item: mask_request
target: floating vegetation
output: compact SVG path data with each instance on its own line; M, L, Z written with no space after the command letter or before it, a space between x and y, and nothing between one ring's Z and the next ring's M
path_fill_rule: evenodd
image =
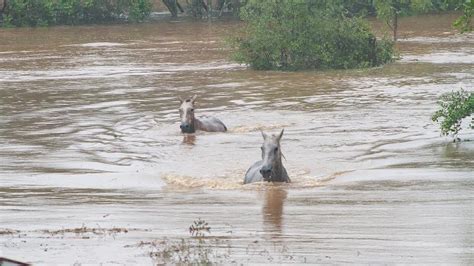
M165 239L146 242L140 242L138 246L141 247L146 247L150 248L149 255L153 261L154 264L179 264L183 263L188 264L221 264L230 261L231 248L229 240L222 240L218 238L193 238L174 240L163 238ZM227 247L224 249L214 247L221 247L223 246Z
M124 228L112 227L114 228L105 228L97 227L95 228L91 227L87 227L83 224L81 227L77 228L73 228L54 230L42 230L43 233L54 235L70 233L73 233L78 235L80 234L84 234L91 233L97 235L111 235L121 233L128 233L130 229Z
M142 241L136 245L125 247L139 247L148 249L147 253L150 257L155 265L168 264L195 264L199 265L206 264L233 264L244 261L249 263L254 262L270 263L274 262L285 263L283 262L294 263L296 262L303 263L307 262L307 257L291 253L287 246L282 243L270 241L270 242L255 240L248 243L236 252L236 246L241 246L243 243L233 243L232 238L225 236L211 236L211 227L206 221L199 218L193 222L189 228L190 237L186 237L175 239L166 238L149 241ZM233 231L228 231L231 235Z
M223 239L219 237L210 237L210 233L211 228L208 222L199 218L192 223L188 229L191 237L174 240L166 238L159 240L147 241L143 241L138 244L138 247L146 247L150 249L148 254L152 259L154 264L216 264L214 263L221 264L225 262L230 262L231 246L229 240Z
M0 235L11 235L18 234L20 231L12 229L4 228L0 228Z

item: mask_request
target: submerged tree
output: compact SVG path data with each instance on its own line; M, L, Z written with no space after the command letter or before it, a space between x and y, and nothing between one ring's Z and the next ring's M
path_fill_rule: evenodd
M398 25L398 19L402 10L402 6L405 6L407 1L399 0L376 0L375 3L377 11L377 16L384 21L393 33L393 41L397 41Z
M432 115L432 120L440 123L441 131L443 135L447 135L451 134L455 137L461 129L461 123L463 119L472 116L474 113L474 93L466 91L462 89L461 90L443 94L439 99L438 103L441 108ZM470 127L472 129L474 129L474 118L471 118Z
M391 61L393 52L393 43L387 40L377 40L375 36L371 31L366 21L353 15L347 15L340 0L336 1L325 0L319 1L291 0L250 0L241 11L241 17L247 24L243 33L232 40L235 50L233 57L236 61L250 65L253 69L277 69L288 70L333 68L340 69L356 68L376 66Z
M373 3L367 3L368 7L373 7L378 18L384 21L393 33L393 39L395 42L398 38L398 22L400 17L410 15L431 12L435 12L451 10L462 10L464 14L455 21L454 26L458 28L463 32L472 30L471 20L474 7L474 0L371 0L365 0ZM350 3L353 1L346 1Z
M429 0L375 0L374 4L376 9L377 17L383 20L391 30L393 34L393 41L397 41L398 37L398 20L400 16L408 14L414 12L421 12L430 10L433 6L433 1Z

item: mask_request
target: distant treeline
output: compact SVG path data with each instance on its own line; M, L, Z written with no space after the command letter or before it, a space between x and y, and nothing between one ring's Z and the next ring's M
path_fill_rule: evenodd
M431 13L455 10L462 6L462 4L467 0L334 0L334 2L339 2L340 6L342 4L349 14L358 15L378 16L383 6L390 6L393 10L398 12L400 16L413 15L423 13Z
M173 16L177 16L179 10L197 18L206 17L213 15L222 15L223 10L230 11L238 16L241 8L246 6L249 0L154 0L0 0L0 21L2 26L40 26L64 24L69 25L93 23L101 23L115 21L124 21L141 22L148 18L152 10L153 4L160 2L168 8ZM376 16L380 18L395 18L401 16L444 11L470 9L471 15L474 0L332 0L331 3L343 8L348 16ZM260 0L264 4L272 4L303 3L311 5L327 1L325 0ZM471 17L467 15L466 19L468 23ZM210 10L219 11L211 14Z
M455 22L454 26L462 32L469 31L472 29L472 25L471 21L474 8L474 0L334 0L334 2L344 7L346 11L346 15L353 16L375 16L386 22L393 32L393 39L397 40L397 26L399 17L427 13L434 13L446 11L451 11L455 10L464 12ZM326 0L318 0L323 2Z
M101 23L121 20L136 21L142 21L148 17L151 11L152 6L150 0L0 0L0 13L3 21L2 26L41 26L65 24L69 25L93 23Z

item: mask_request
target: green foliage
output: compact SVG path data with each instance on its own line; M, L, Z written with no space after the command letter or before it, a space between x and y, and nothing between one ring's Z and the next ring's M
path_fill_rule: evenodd
M129 17L130 15L130 20L137 22L142 22L149 16L151 12L152 6L151 2L148 0L131 0L130 10Z
M424 13L445 11L454 10L462 10L463 14L453 23L453 26L459 29L461 33L465 32L472 31L472 18L474 11L474 0L361 0L357 1L349 0L334 0L337 1L342 1L341 3L348 12L354 15L367 15L365 14L375 15L380 19L384 21L393 33L393 39L396 40L397 38L398 18L403 16L414 15Z
M12 17L9 15L3 15L3 22L2 26L5 27L10 28L8 27L13 27L12 21Z
M459 7L463 10L463 15L458 18L453 24L454 27L458 28L461 32L462 33L470 31L472 31L472 18L474 11L474 0L465 0L463 4Z
M354 14L365 14L383 16L388 14L390 15L395 9L400 16L414 15L431 12L438 12L454 10L458 9L464 2L468 2L472 0L334 0L341 2L345 9Z
M127 17L131 21L141 22L151 13L151 4L150 0L9 0L4 12L4 25L25 26L40 26L64 24L71 25L75 24L96 23L118 20Z
M453 134L451 135L456 136L461 129L461 123L464 118L471 116L474 112L474 93L466 91L462 89L459 91L454 91L450 93L443 94L439 99L438 103L441 108L432 115L432 120L440 123L441 131L443 135ZM474 128L474 120L471 118L470 127L471 129Z
M287 70L335 68L339 69L358 68L376 66L391 61L393 52L393 44L387 40L378 41L371 32L367 23L360 18L346 16L342 6L337 4L337 1L312 1L296 0L264 1L250 0L241 11L241 17L247 24L244 32L241 36L234 38L232 43L236 51L232 56L236 61L250 65L253 69L278 69Z
M7 18L7 25L23 26L30 25L37 25L39 26L47 24L52 19L52 15L54 10L51 4L44 1L32 1L10 0L7 5L4 11Z

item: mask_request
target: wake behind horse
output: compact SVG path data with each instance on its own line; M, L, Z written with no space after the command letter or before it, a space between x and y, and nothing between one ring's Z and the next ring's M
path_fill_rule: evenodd
M179 109L181 121L180 128L182 133L195 133L196 130L211 132L224 132L228 130L224 123L220 120L214 117L210 117L206 116L198 118L195 117L194 108L195 102L197 95L192 96L194 97L184 100L178 96L178 98L181 104Z

